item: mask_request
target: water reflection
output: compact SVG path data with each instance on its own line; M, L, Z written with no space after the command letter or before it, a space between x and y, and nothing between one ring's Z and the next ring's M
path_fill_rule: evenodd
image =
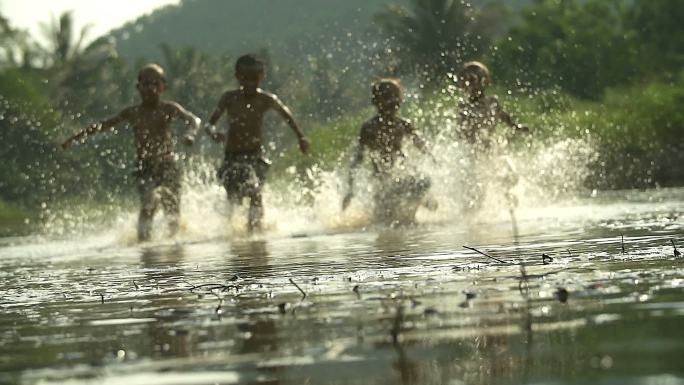
M235 354L243 354L256 353L265 357L269 357L280 351L282 341L279 335L279 330L272 314L256 311L264 304L255 304L254 302L237 300L235 312L238 319L237 328L242 338ZM256 241L239 241L231 243L231 252L233 256L229 261L228 268L236 272L242 279L255 285L259 285L273 275L274 269L269 260L268 242L262 240ZM253 383L276 385L281 383L279 379L286 369L279 366L262 366L257 363L257 372L260 378Z
M185 257L185 248L181 245L176 245L169 247L153 247L143 249L141 255L142 266L145 273L145 280L158 293L149 297L150 302L144 307L152 310L157 321L149 325L148 334L151 338L152 356L159 358L182 357L190 357L196 348L196 344L193 340L193 334L189 329L188 324L194 312L185 306L179 298L173 295L173 291L177 288L182 287L185 277L184 270L182 264ZM172 295L158 295L164 292Z
M533 235L525 221L521 246L513 247L509 223L503 222L472 229L473 239L468 236L469 227L421 227L293 238L233 239L229 241L152 247L97 250L67 257L2 258L0 289L6 293L0 307L0 360L0 382L35 384L57 377L75 383L73 367L81 367L85 377L104 376L106 381L117 382L125 365L152 373L183 368L196 373L219 371L239 373L240 383L439 384L623 384L652 383L664 373L673 374L675 384L683 374L679 361L684 352L682 259L674 256L671 238L679 246L683 223L668 209L666 217L659 210L598 221L588 231L584 221L555 232ZM510 263L495 263L461 248L464 243L474 245ZM404 306L398 342L391 342L397 306ZM560 286L568 289L569 299L561 304L555 294ZM521 286L520 260L525 261L529 283ZM667 218L665 225L639 227L655 218ZM304 300L288 279L292 278L309 294ZM626 253L621 252L619 233L625 230ZM541 263L542 252L555 257L547 266ZM7 254L43 249L24 246ZM453 269L477 263L480 269ZM118 349L127 352L123 361L117 358ZM172 383L171 377L165 377L163 384Z

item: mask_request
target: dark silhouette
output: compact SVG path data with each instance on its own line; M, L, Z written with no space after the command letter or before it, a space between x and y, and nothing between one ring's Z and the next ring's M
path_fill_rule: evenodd
M378 114L364 123L359 134L358 145L351 164L348 182L349 190L342 203L343 210L347 208L354 195L354 180L356 171L363 161L365 152L368 152L374 175L379 184L375 199L375 207L376 219L389 224L397 222L413 222L417 208L431 184L429 178L422 176L408 175L402 172L405 168L403 162L406 157L402 150L403 139L410 137L415 146L425 153L425 143L415 131L410 121L397 115L402 101L402 92L398 81L391 79L381 79L372 85L372 102L378 110Z
M163 101L160 98L165 89L166 82L163 69L159 65L151 64L141 69L138 76L137 88L141 97L141 103L124 109L114 116L89 126L63 142L62 149L68 149L76 142L83 142L87 137L100 132L109 131L120 123L127 123L133 128L137 157L135 173L139 193L141 197L141 207L138 224L138 237L140 241L150 240L152 221L160 201L169 220L170 231L172 235L177 233L180 210L180 170L177 162L178 156L175 150L175 138L170 124L173 120L180 119L188 126L188 132L183 138L186 145L192 145L196 134L200 127L200 119L175 102Z
M260 229L263 216L262 188L270 162L265 159L262 138L263 117L268 110L275 110L296 133L302 153L308 153L309 142L295 122L289 109L273 94L263 91L259 87L265 76L265 64L253 55L245 55L236 60L235 75L240 85L240 89L227 91L222 95L215 110L209 120L208 133L214 140L225 144L225 156L223 164L217 173L225 188L230 202L238 205L245 196L251 200L248 217L248 229L251 231ZM218 132L214 126L224 113L227 115L228 133Z

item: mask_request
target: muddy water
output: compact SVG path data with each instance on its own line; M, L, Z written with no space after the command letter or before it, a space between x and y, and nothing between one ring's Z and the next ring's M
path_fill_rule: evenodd
M514 238L510 220L462 220L423 224L409 229L367 228L309 234L267 234L254 238L239 236L219 239L128 245L97 237L57 240L44 237L5 238L0 240L0 383L39 384L603 384L684 384L684 259L675 257L672 241L682 241L684 222L684 189L643 192L614 193L547 207L532 207L516 212L518 236ZM488 254L490 258L464 248L464 244Z

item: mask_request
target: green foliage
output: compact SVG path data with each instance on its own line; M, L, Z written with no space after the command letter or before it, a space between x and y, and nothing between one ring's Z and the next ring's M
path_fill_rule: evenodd
M0 200L0 228L7 226L15 226L21 223L30 216L23 210L15 206L9 204L1 199Z
M392 6L383 12L376 14L375 19L383 32L389 39L389 45L400 59L399 63L398 74L415 73L422 74L424 79L431 83L442 83L446 74L456 72L462 63L470 58L483 55L490 42L490 36L485 35L486 29L476 21L476 11L467 3L457 0L413 0L410 7Z
M505 78L521 81L531 81L537 86L547 87L557 85L573 95L594 100L600 99L605 88L627 82L634 74L633 63L634 51L631 34L626 33L625 20L627 2L623 0L590 0L583 2L575 0L540 0L533 6L523 11L522 22L511 30L509 38L501 43L495 57L495 71Z
M633 35L633 39L636 43L635 52L640 57L637 64L640 73L657 77L667 77L668 73L676 75L680 69L684 67L684 22L684 2L676 0L657 0L653 1L635 1L627 16L627 24Z

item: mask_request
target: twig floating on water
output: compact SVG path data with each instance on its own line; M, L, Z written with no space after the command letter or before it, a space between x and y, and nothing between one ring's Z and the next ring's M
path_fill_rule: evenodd
M105 304L103 303L105 302L103 293L99 293L99 294L101 298L101 304Z
M139 287L135 281L132 281L133 284L136 290L139 290Z
M546 265L554 261L554 259L550 256L546 254L542 254L542 262L545 266Z
M529 282L524 265L520 265L521 277L519 283L519 291L521 295L526 299L524 300L529 300Z
M302 299L303 299L307 297L307 293L302 290L300 286L295 283L291 277L289 280L290 284L291 283L300 291L302 295Z
M403 306L399 305L398 305L396 309L396 313L392 329L391 328L390 333L392 337L393 344L397 344L398 343L399 335L401 331L401 326L403 322Z
M353 288L353 292L356 293L358 299L361 299L361 295L359 289L359 285L355 285Z
M508 264L508 263L504 261L494 257L486 253L472 247L469 247L464 245L463 247L465 248L476 252L491 259L503 264Z
M673 239L671 239L671 242L673 246L674 250L674 257L681 257L681 253L680 252L677 248L675 243Z
M624 256L625 252L624 237L624 236L625 235L621 235L621 243L622 253Z

